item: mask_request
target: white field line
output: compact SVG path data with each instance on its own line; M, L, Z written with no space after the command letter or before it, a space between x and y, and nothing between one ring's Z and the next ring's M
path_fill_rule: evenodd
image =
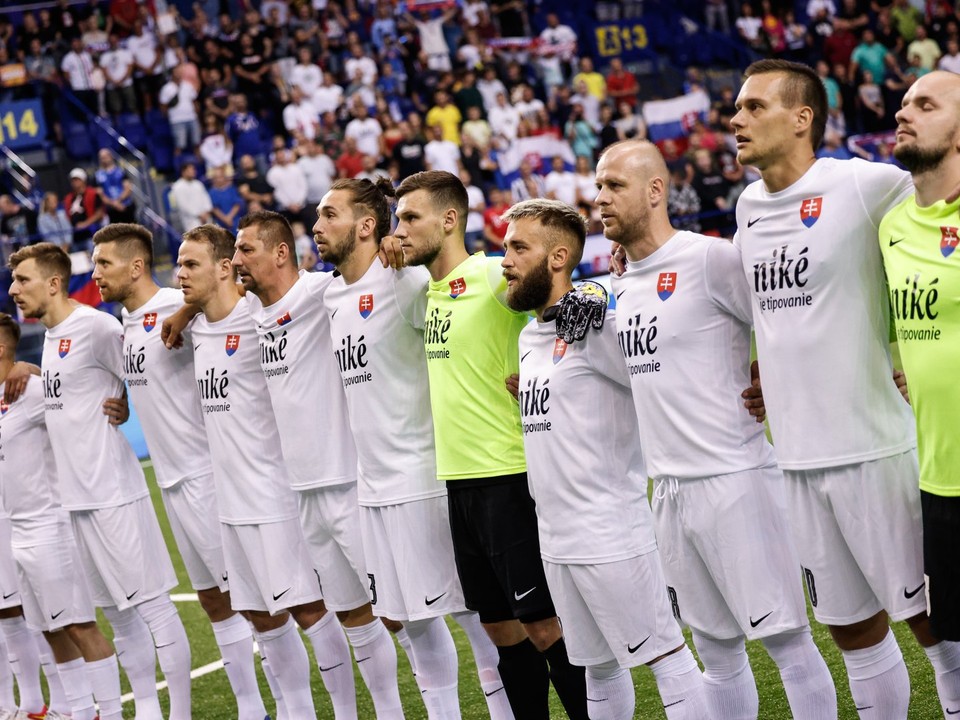
M153 464L151 459L147 459L140 461L141 468L145 469L148 468L152 468Z

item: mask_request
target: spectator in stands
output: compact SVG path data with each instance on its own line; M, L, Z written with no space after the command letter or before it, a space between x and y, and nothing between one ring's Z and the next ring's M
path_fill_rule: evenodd
M602 102L606 99L607 93L607 84L603 75L595 71L592 59L588 57L582 57L579 63L579 71L574 77L571 84L578 93L582 93L580 83L583 83L587 92L597 99L598 103Z
M451 70L450 49L444 37L443 24L454 18L459 10L455 5L445 10L440 16L432 17L429 11L423 10L419 11L415 17L406 12L404 19L415 27L418 33L421 50L427 54L428 67L443 72Z
M920 58L919 66L928 72L933 70L942 54L940 47L934 39L928 36L927 30L925 26L921 24L916 27L914 40L908 44L906 52L908 59L915 55Z
M290 70L290 84L294 87L299 87L305 97L312 99L314 94L323 82L323 73L319 66L314 62L312 52L309 46L305 45L298 48L297 53L297 64Z
M199 155L208 172L215 168L222 168L228 180L234 176L233 158L233 144L225 133L223 125L216 115L208 112L204 117L204 124L203 139L199 147Z
M542 175L535 171L530 160L524 158L521 162L519 168L519 177L512 181L510 188L511 198L514 204L529 199L546 197L545 181Z
M480 108L476 107L471 107L468 111L466 120L461 127L461 138L465 139L469 138L478 149L484 150L489 147L492 139L493 131L488 121L482 118Z
M246 96L255 108L264 108L269 100L269 94L266 89L267 79L271 66L259 43L255 43L253 36L249 32L245 32L240 35L239 42L239 50L233 69L236 80L238 92Z
M607 92L617 108L626 103L632 110L637 107L639 87L634 74L624 69L623 64L620 58L612 58L607 78Z
M178 220L181 232L186 232L203 224L211 222L213 208L210 196L206 188L201 181L197 179L197 169L194 162L185 162L181 168L180 178L171 185L170 192L171 205Z
M572 74L571 64L577 56L577 36L575 32L570 26L560 23L558 16L554 13L548 13L546 17L546 26L539 36L540 43L538 62L548 97L552 95L556 87L562 85Z
M291 102L284 108L282 113L283 125L292 138L297 142L315 139L320 129L319 115L312 101L307 98L300 86L294 85L291 90Z
M126 40L127 48L133 56L134 64L134 87L140 105L145 111L153 108L163 82L163 56L160 50L155 34L151 31L146 31L142 21L138 19L133 24L132 33Z
M492 16L499 27L500 35L504 37L523 37L527 35L526 29L527 25L526 9L525 4L522 0L490 0L489 4Z
M343 151L337 159L335 163L338 173L338 178L354 178L363 168L363 154L358 150L356 139L352 137L345 136L343 140Z
M764 38L764 43L770 54L777 56L782 55L786 49L786 30L782 21L778 15L774 10L770 0L761 0L761 11L762 31Z
M477 88L483 98L483 102L486 112L488 113L499 104L498 96L501 94L506 98L507 94L507 88L497 76L496 67L493 65L488 65L483 68L482 77L477 83Z
M488 109L488 121L494 136L502 138L507 145L513 142L517 137L520 120L520 115L516 108L507 103L505 92L498 92L496 99L496 103L493 107Z
M735 22L735 26L740 37L744 41L753 49L759 52L766 51L765 40L762 30L763 23L761 18L755 16L753 7L750 2L743 2L741 5L741 15Z
M730 34L730 26L728 9L726 0L706 0L704 8L704 18L707 29L713 31L718 31L724 34Z
M400 177L405 178L418 172L426 170L424 155L425 140L419 137L411 124L407 121L403 121L398 124L404 136L394 147L392 151L393 160L397 163Z
M241 196L248 205L248 211L256 205L261 209L272 209L273 205L272 188L258 168L256 160L250 155L242 155L239 161L239 169L234 178L234 182Z
M388 171L378 167L376 158L365 154L362 161L362 171L356 175L354 179L366 179L376 183L380 178L384 178L390 181L390 176Z
M123 170L117 163L113 152L106 148L101 148L98 154L98 166L95 172L95 179L109 222L135 223L136 207L133 194L133 185Z
M866 69L862 74L863 81L858 88L858 96L861 106L861 115L862 127L865 132L875 132L883 128L883 122L885 113L883 96L880 86L875 82L873 74Z
M219 43L211 37L206 37L203 41L203 49L202 54L196 61L200 75L201 82L208 85L211 81L211 73L215 71L219 73L223 80L228 85L232 84L233 78L231 62L224 53Z
M576 208L578 200L578 190L575 175L566 168L563 157L556 155L552 160L552 170L547 175L544 182L545 192L545 197L562 201Z
M908 0L894 0L890 9L890 17L893 24L906 44L913 41L915 37L917 28L923 23L924 18L922 12L911 4Z
M343 104L343 99L344 95L342 87L335 83L334 78L332 73L326 72L319 87L315 90L311 98L318 114L321 116L329 112L338 112Z
M375 158L379 158L380 152L380 137L382 133L382 127L376 119L370 116L367 107L364 103L357 100L352 105L353 119L345 126L344 137L353 139L360 154L371 155Z
M353 79L359 71L362 78L362 84L370 86L375 86L378 71L376 63L372 58L365 54L363 47L358 41L351 45L350 50L351 56L344 64L344 70L346 77Z
M60 205L57 194L53 192L48 192L44 194L37 221L39 233L42 241L52 243L68 251L72 242L73 229L65 211Z
M890 8L885 7L878 12L875 29L875 35L880 43L896 56L900 56L903 52L905 46L905 42L894 25L891 18Z
M852 52L851 59L850 72L855 74L859 71L869 71L875 79L882 79L885 75L888 64L893 61L887 48L876 40L875 33L871 28L867 27L862 31L861 42Z
M216 167L208 170L208 176L211 182L209 193L212 208L211 213L216 223L235 233L237 233L239 220L245 213L245 204L239 192L225 172L223 167Z
M441 129L443 139L460 145L460 125L463 119L459 108L450 102L450 96L446 91L440 90L434 94L434 105L428 112L425 118L425 123L429 129L439 125Z
M545 109L544 103L539 99L535 97L533 88L529 84L521 83L514 91L514 97L512 97L512 103L520 115L523 120L529 121L537 118L540 112Z
M485 225L484 216L486 209L486 203L483 191L475 183L469 171L461 169L459 173L460 179L467 191L468 209L465 236L465 247L470 254L484 249L484 229Z
M701 221L702 231L706 234L718 234L726 224L727 219L724 213L730 209L727 197L731 187L718 168L713 155L709 150L699 149L694 152L694 175L692 184L701 202L702 211L707 215Z
M575 155L589 158L592 164L595 150L598 144L598 138L591 124L585 119L582 105L578 102L573 105L570 116L564 129L564 137L568 140Z
M849 68L853 51L858 43L857 37L848 29L842 27L837 29L824 41L823 50L823 57L831 66L842 65Z
M87 184L88 177L86 172L80 168L74 168L69 175L71 190L64 198L64 207L73 229L73 244L76 249L90 249L88 245L94 233L99 229L104 218L105 212L101 196L97 190Z
M136 65L133 55L129 50L120 46L119 37L116 33L110 33L109 38L109 50L101 55L99 63L104 72L106 79L106 100L109 111L115 115L125 111L133 113L137 113L137 106L133 83L133 77Z
M489 205L483 214L484 224L483 236L486 241L486 250L488 254L503 254L503 244L508 225L508 223L502 220L502 216L511 206L511 199L510 192L494 187L489 192Z
M600 129L600 111L601 103L595 96L588 92L585 81L581 80L575 84L576 92L570 96L568 102L571 107L579 105L581 109L581 116L595 132Z
M62 71L65 75L70 88L77 98L90 112L95 114L98 112L97 95L93 87L93 74L95 66L92 56L89 51L85 49L79 36L75 36L71 42L71 50L63 56L60 66Z
M234 159L248 155L262 160L264 152L260 132L260 123L255 114L249 112L247 97L238 92L231 97L232 112L227 119L225 130L233 145Z
M286 149L277 151L275 164L269 169L266 175L266 180L273 189L273 197L279 212L285 215L291 221L298 220L305 222L314 218L313 208L307 208L306 204L308 187L305 175L301 167L295 161L293 151Z
M110 0L108 7L108 16L113 30L123 37L127 37L131 32L135 23L139 16L139 8L137 0Z
M38 231L38 221L37 212L26 206L16 202L10 195L4 194L0 196L0 233L5 239L3 243L17 249L34 241Z
M942 56L938 62L938 69L945 71L956 73L960 73L960 43L957 39L951 38L946 41L946 54Z
M307 142L302 145L303 153L297 160L297 164L301 169L306 179L307 187L306 204L308 208L315 208L329 189L337 174L336 168L332 160L324 153L318 142Z
M161 89L158 100L167 115L173 138L175 155L188 149L195 154L201 140L197 102L198 94L193 84L182 78L182 68L178 66L173 69L170 80Z
M816 149L816 158L831 158L844 160L853 158L854 156L843 144L841 135L833 130L825 132L823 142L820 148Z
M701 228L698 218L701 208L701 203L699 195L690 182L689 164L686 159L670 164L670 184L668 196L668 212L672 220L672 224L677 230L681 230L699 233Z
M431 140L424 145L424 160L427 170L446 171L458 176L459 170L460 150L457 144L451 141L444 139L442 126L437 125L430 129Z
M626 103L620 103L619 110L620 117L616 121L619 140L632 139L644 139L647 135L647 129L646 124L641 115L634 112L634 108Z

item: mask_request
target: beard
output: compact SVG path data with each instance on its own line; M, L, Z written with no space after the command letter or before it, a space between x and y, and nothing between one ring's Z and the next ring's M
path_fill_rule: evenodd
M933 147L921 148L915 143L911 145L894 146L893 156L912 174L921 174L938 168L949 154L951 145L946 143Z
M524 312L543 307L548 302L552 288L552 280L546 256L542 261L535 267L522 279L517 279L516 283L507 290L507 304L514 310Z
M434 238L427 244L421 248L411 248L404 251L404 261L406 265L415 266L424 266L429 265L437 258L441 251L442 247L442 240L439 236Z
M318 251L322 260L335 266L339 266L346 262L355 250L356 244L356 228L352 227L346 237L341 241L335 244L328 244L324 251Z

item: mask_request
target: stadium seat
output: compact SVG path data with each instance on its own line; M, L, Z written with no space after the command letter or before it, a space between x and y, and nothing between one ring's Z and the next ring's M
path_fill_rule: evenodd
M131 113L120 114L117 120L116 127L118 133L134 146L139 149L143 149L146 145L146 128L138 115Z
M66 151L69 156L74 159L88 159L93 157L96 151L93 142L93 136L87 123L73 122L67 122L64 128L64 142Z
M94 139L97 149L108 148L115 151L119 149L119 144L104 126L94 120L90 125L91 135Z
M161 172L166 173L172 172L174 168L173 157L174 159L172 137L168 135L157 134L149 136L146 140L147 153L156 169Z
M170 125L168 120L161 110L157 109L151 109L145 114L144 122L146 133L150 136L162 135L169 136L171 135Z

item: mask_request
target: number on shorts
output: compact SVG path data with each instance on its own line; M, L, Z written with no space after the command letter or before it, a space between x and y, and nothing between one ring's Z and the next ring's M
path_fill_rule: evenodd
M678 602L677 593L673 587L667 586L668 595L671 603L673 615L678 622L681 621L681 615Z
M371 604L376 606L377 602L377 595L375 577L373 573L368 573L369 583L369 589L371 597Z
M813 607L817 607L817 594L813 572L807 568L803 568L806 584L807 585L810 602Z

